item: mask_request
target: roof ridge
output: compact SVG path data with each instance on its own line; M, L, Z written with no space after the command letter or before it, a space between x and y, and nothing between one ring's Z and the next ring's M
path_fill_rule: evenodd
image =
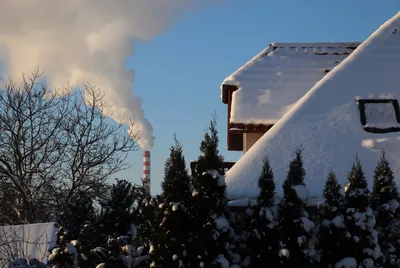
M360 45L362 42L355 41L341 42L343 41L338 42L334 41L336 42L272 42L269 46L285 46L291 47L289 46L300 47L316 47L320 46L323 47L327 47L332 46L333 48L340 47L356 46Z

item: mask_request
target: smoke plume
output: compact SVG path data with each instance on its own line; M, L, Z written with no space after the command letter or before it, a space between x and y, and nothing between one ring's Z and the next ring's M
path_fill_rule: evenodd
M20 77L22 72L29 73L38 67L44 71L49 85L54 86L61 86L68 82L75 86L88 82L98 87L106 94L107 108L113 111L113 118L117 120L122 118L135 120L134 130L140 132L142 136L138 144L144 149L150 149L154 142L151 123L145 118L141 99L135 95L132 89L134 78L134 72L126 69L125 62L133 53L134 48L133 43L135 39L142 40L150 40L164 31L180 14L194 3L189 0L37 0L33 1L3 0L0 10L0 59L4 65L4 75L15 77Z

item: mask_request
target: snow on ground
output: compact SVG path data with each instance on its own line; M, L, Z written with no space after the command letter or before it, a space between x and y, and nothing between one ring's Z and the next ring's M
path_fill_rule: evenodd
M312 230L315 226L314 222L308 219L310 218L307 217L301 217L302 225L304 229L307 233L311 232Z
M304 202L306 202L309 196L309 191L306 186L302 185L294 185L293 188L295 192L297 197Z
M272 43L260 53L230 76L223 81L223 85L233 85L238 87L239 89L233 93L231 115L230 123L261 124L267 124L274 123L281 118L296 101L297 101L325 75L327 71L330 71L347 57L360 43Z
M229 223L225 217L223 216L219 216L218 218L217 216L215 220L216 226L217 229L222 231L225 232L227 231L229 227Z
M335 217L331 222L336 228L343 228L345 227L344 220L343 216L341 215L339 215Z
M312 197L320 197L328 172L332 168L342 186L346 184L346 176L357 154L362 164L370 186L372 187L373 172L378 162L380 155L380 148L385 148L387 157L395 173L396 180L400 181L400 151L398 146L392 146L393 140L400 139L400 132L378 133L366 132L361 122L361 116L358 103L358 99L400 99L400 77L397 72L400 68L400 12L374 33L337 67L327 75L315 86L276 124L227 172L226 177L228 194L232 198L250 197L258 195L257 181L262 169L264 155L268 154L276 179L277 194L282 196L282 183L286 177L289 163L294 157L295 148L302 145L304 166L307 173L305 181ZM385 112L373 118L375 122L379 116L384 118L387 114L387 109L377 109ZM367 124L370 116L366 114ZM394 107L390 112L395 113ZM373 105L382 105L378 103Z
M400 151L400 136L396 137L388 138L381 138L373 139L375 138L366 139L362 141L362 146L368 149L374 150L380 152L382 149L387 150L393 150Z
M355 268L357 267L357 263L355 259L350 257L343 259L337 263L335 264L335 268Z
M219 256L218 254L217 261L220 265L223 268L229 268L229 262L221 253Z
M180 203L178 202L170 202L170 206L172 206L172 211L174 211L174 212L178 210L179 208Z
M279 254L278 252L279 257L284 257L289 258L290 254L289 250L287 249L280 249Z
M21 257L36 258L41 261L47 261L48 250L55 245L57 228L54 227L54 223L38 223L36 224L5 226L0 226L0 259L6 259L11 254L15 254L15 257ZM0 267L5 267L5 264L0 263Z
M228 206L231 207L245 207L249 206L250 201L249 200L248 198L244 198L242 199L232 200L228 202Z

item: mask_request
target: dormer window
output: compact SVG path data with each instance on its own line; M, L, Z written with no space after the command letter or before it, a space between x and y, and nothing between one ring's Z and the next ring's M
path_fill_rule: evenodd
M400 112L399 105L397 99L359 99L358 102L360 113L360 119L361 123L364 127L365 131L373 133L383 133L396 132L400 131Z

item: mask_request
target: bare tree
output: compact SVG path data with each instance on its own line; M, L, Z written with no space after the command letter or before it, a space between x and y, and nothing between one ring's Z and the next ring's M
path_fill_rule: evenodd
M41 222L51 220L51 213L62 210L69 200L80 192L90 193L94 196L102 194L107 180L112 174L130 167L125 161L128 153L137 149L138 133L128 133L125 124L117 123L110 118L110 114L103 113L105 102L104 97L96 87L88 84L84 86L83 90L75 90L69 86L56 90L50 90L45 83L41 82L41 73L36 69L30 78L23 77L22 83L16 84L11 78L5 85L5 89L0 92L0 222L11 224Z

